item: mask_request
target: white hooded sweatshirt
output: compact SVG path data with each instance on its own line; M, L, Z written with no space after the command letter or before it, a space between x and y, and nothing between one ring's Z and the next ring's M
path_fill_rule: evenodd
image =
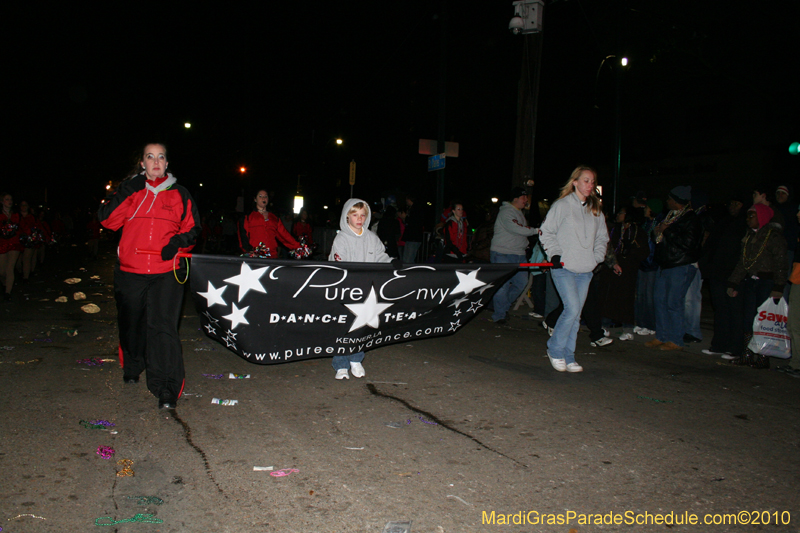
M356 262L373 262L386 263L391 262L391 258L385 251L385 247L377 235L368 229L371 221L371 211L367 202L353 197L344 204L340 219L340 229L334 240L329 258L330 261ZM361 201L366 207L366 216L361 235L357 235L348 224L347 215L353 205Z

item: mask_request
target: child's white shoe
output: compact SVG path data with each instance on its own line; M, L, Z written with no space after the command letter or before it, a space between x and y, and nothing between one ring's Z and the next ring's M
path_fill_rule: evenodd
M340 380L345 379L349 379L349 374L347 369L345 368L337 370L336 374L335 379Z
M365 370L362 364L357 362L350 362L350 370L352 374L355 378L360 378L365 376Z

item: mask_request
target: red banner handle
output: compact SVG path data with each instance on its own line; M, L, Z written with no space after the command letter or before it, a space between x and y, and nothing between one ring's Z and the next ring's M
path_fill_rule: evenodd
M553 263L549 262L551 263L524 263L518 265L521 267L552 267ZM562 262L561 264L563 268L564 263Z

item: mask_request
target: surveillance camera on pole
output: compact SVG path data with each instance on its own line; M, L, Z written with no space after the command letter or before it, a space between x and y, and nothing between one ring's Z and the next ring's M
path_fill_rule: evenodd
M542 23L544 4L544 0L519 0L513 2L515 11L515 15L509 23L509 29L514 35L523 34L538 33L542 31Z

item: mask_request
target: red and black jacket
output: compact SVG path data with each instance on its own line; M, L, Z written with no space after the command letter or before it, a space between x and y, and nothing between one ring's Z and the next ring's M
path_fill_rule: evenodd
M278 241L291 250L295 250L301 246L288 232L279 218L272 213L268 213L267 219L255 209L239 223L238 233L240 246L243 252L248 252L258 247L261 242L270 252L270 257L278 257Z
M137 254L136 249L160 251L168 244L176 245L181 253L192 249L200 232L200 217L193 199L187 190L176 183L172 175L149 182L142 173L122 183L115 192L104 200L98 211L98 219L104 227L113 230L123 229L118 251L121 271L142 274L160 274L173 270L173 261L163 261L160 255Z

